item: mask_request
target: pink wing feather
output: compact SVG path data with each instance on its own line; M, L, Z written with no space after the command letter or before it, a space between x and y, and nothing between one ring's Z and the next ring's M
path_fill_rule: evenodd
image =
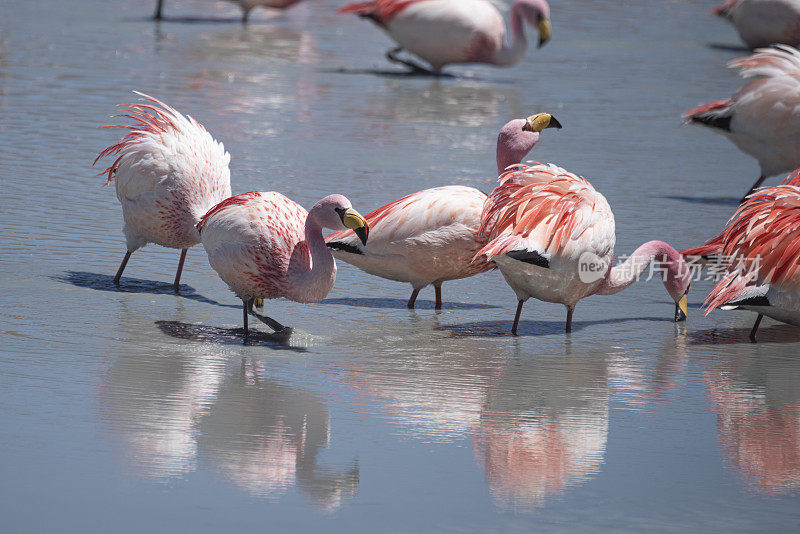
M372 1L360 2L347 5L339 9L338 12L343 13L352 13L371 18L380 24L385 25L389 23L395 15L411 4L426 0L370 0Z

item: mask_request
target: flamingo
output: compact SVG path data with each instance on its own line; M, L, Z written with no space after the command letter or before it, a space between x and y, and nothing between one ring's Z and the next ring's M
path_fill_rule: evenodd
M242 18L242 24L247 23L251 11L256 7L261 6L269 8L284 9L288 8L299 2L301 0L228 0L228 1L239 4L243 11ZM162 20L162 14L163 0L157 0L156 9L154 15L154 20Z
M685 320L688 288L692 277L682 255L663 241L650 241L641 246L623 263L611 269L615 240L615 225L613 213L605 198L585 179L552 164L532 166L522 165L503 174L499 179L500 183L488 197L481 219L479 234L487 238L487 244L476 254L496 264L517 296L518 305L511 333L516 335L523 304L530 296L544 301L562 303L567 307L566 332L570 334L573 310L578 300L594 294L613 294L629 287L652 261L663 259L664 285L675 303L675 322Z
M219 203L204 215L197 226L211 266L243 302L244 338L249 338L248 315L256 301L284 297L304 303L321 301L330 291L335 281L336 264L323 239L322 229L352 229L364 244L367 240L369 226L363 217L354 210L346 197L336 194L327 196L318 202L307 212L303 207L277 192L250 192L231 197ZM267 317L260 318L277 331L283 329L282 325Z
M789 171L800 167L800 51L790 47L781 45L773 48L757 50L755 54L729 62L728 67L740 69L740 75L745 78L760 77L747 83L728 99L710 102L684 112L685 122L702 124L724 134L741 150L757 159L761 168L761 175L742 200L760 186L767 177Z
M391 61L409 66L414 72L439 75L445 65L453 63L486 63L501 66L512 66L521 60L527 47L523 21L537 28L539 35L539 48L551 38L551 25L549 17L549 6L545 0L516 0L511 9L511 22L512 40L510 44L505 44L505 28L502 16L495 6L488 0L370 0L344 6L339 12L356 14L369 19L386 31L399 46L387 52L387 58ZM430 64L432 71L412 61L401 59L396 55L405 48Z
M229 166L230 157L222 143L215 141L205 128L190 116L184 116L168 105L143 93L135 92L143 103L125 105L131 107L118 117L126 117L136 121L130 125L113 125L108 128L124 128L131 131L119 141L103 150L94 162L106 156L117 156L114 162L100 174L108 175L106 185L113 181L123 212L127 250L114 279L114 285L120 285L120 279L132 253L150 242L171 248L182 249L173 287L179 292L181 274L188 248L200 242L200 236L195 226L209 209L231 195Z
M360 246L356 235L352 232L339 232L329 235L326 240L335 257L379 277L412 284L413 291L407 305L409 309L413 309L420 290L429 285L434 285L436 298L435 309L442 309L441 285L445 281L469 277L491 269L492 265L483 260L473 261L475 254L482 246L477 234L486 194L472 187L452 185L419 191L378 208L366 216L371 232L369 244ZM544 128L561 128L560 122L543 112L524 119L515 119L503 126L498 137L496 158L499 175L510 165L518 164L538 141Z
M775 44L784 44L794 46L800 45L800 0L729 0L712 9L712 13L729 20L736 28L742 40L751 49L769 46Z
M732 260L726 267L725 275L712 290L705 301L706 315L715 308L728 309L740 308L755 311L758 315L750 334L751 341L755 342L758 328L764 315L800 327L800 185L783 184L778 186L763 188L746 200L738 209L718 239L721 245L717 250Z

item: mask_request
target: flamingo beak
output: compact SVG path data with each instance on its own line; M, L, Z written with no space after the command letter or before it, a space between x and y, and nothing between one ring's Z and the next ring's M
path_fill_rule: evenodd
M677 322L681 322L687 320L687 294L684 294L678 302L676 303L674 321Z
M538 48L540 48L551 38L552 32L552 28L550 20L547 18L541 18L536 25L539 35Z
M354 231L357 237L359 238L363 245L366 245L369 232L369 227L367 222L361 214L351 208L344 211L341 215L342 223L348 228Z
M540 113L526 118L526 123L523 127L523 131L540 132L544 129L549 128L562 128L562 126L552 115L545 113Z

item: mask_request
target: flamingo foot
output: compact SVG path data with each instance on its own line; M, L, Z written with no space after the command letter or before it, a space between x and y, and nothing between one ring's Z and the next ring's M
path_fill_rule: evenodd
M386 56L389 61L407 66L415 73L429 75L438 75L439 73L422 66L417 63L410 60L406 60L399 57L396 55L404 49L401 47L397 47L386 52Z
M247 305L247 311L252 315L271 328L275 332L283 331L286 327L280 323L257 310L255 304L258 302L263 309L263 299L251 299Z
M124 270L133 251L127 251L120 265L113 281L116 286L119 286L121 277Z

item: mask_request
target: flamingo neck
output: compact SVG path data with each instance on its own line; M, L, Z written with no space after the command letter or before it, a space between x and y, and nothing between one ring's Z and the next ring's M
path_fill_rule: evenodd
M290 257L288 270L287 297L298 302L317 302L325 298L332 288L335 279L336 267L333 257L326 246L322 233L322 225L317 221L313 208L307 217L305 227L305 240L297 244Z
M641 277L645 270L649 268L654 260L662 261L661 266L654 266L652 270L654 276L662 276L666 270L666 277L662 278L667 287L676 280L686 276L684 270L686 266L682 256L672 247L663 241L650 241L640 246L621 264L609 269L604 280L595 293L600 294L614 294L626 289Z
M492 62L498 65L513 65L519 62L524 55L527 47L527 40L525 34L524 25L523 6L520 2L516 2L512 7L510 20L511 32L511 44L505 44L497 51Z

